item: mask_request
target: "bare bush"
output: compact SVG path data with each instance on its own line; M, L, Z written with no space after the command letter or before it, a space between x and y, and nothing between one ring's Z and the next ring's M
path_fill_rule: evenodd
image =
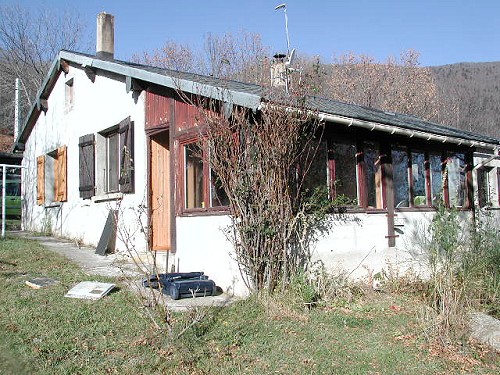
M235 107L230 116L225 115L216 102L205 103L200 110L204 125L202 135L208 147L209 163L221 186L228 196L232 225L225 233L234 246L237 260L247 280L247 286L254 290L273 290L281 281L285 286L291 275L307 267L310 257L310 245L317 233L327 227L327 211L330 204L325 189L323 194L306 194L304 183L320 140L323 126L317 121L315 116L301 107L300 102L293 99L276 97L276 101L266 103L257 114L248 109Z

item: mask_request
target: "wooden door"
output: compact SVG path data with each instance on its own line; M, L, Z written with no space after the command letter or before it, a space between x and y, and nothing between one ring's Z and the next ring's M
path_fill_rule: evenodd
M171 218L170 207L170 156L168 131L163 132L150 137L150 161L151 185L150 206L151 234L152 250L170 250L171 246L170 231Z

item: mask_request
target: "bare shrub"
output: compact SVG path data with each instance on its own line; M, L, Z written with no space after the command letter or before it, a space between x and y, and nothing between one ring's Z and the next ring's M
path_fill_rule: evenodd
M257 114L246 108L233 107L230 116L214 101L206 102L199 106L203 125L201 134L208 147L208 161L216 179L228 196L232 225L225 233L233 245L237 260L248 287L252 290L274 290L278 284L286 286L294 274L307 268L310 257L310 245L319 233L329 227L327 215L330 205L325 187L324 191L306 191L305 178L312 163L321 139L323 126L312 113L304 108L299 98L269 94L273 99L265 103Z

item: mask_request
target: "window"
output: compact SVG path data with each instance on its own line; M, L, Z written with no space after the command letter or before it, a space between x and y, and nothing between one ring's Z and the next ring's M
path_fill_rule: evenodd
M443 196L444 183L443 172L442 174L444 164L443 163L441 154L431 153L429 154L430 172L430 176L431 180L430 184L431 188L431 205L436 206L439 204L444 202L444 194Z
M229 206L229 199L227 194L225 190L223 189L222 184L219 178L215 172L212 169L211 172L210 191L211 197L210 206L213 207L225 206Z
M449 154L446 164L446 185L448 192L448 201L450 207L462 207L466 205L466 194L467 190L466 181L466 168L465 155L462 153L455 153L453 154Z
M205 157L208 152L201 143L191 142L182 145L184 167L183 172L184 198L183 209L190 210L224 207L229 205L229 199L223 188L220 180L214 171L210 169Z
M366 203L367 207L374 208L383 208L382 183L382 165L379 150L379 145L376 143L365 143L364 148L363 168L365 181Z
M88 199L95 195L121 192L122 193L134 193L134 158L133 139L134 123L128 117L118 124L95 135L91 134L86 135L79 138L79 186L80 196L84 199Z
M120 156L119 137L118 128L105 135L105 143L106 147L105 152L106 158L106 162L104 170L104 186L105 192L109 193L118 192L119 190L119 184Z
M67 201L67 146L62 146L44 155L40 155L37 159L37 204L41 205L45 203L56 202L62 202Z
M428 184L427 177L426 158L423 152L416 151L412 151L410 155L411 155L411 166L410 170L411 180L411 189L410 194L412 206L424 206L428 205L427 200L427 188Z
M490 181L494 181L494 177L496 173L493 167L483 166L478 169L477 172L478 199L479 206L484 207L493 205L493 195L496 193L493 191L493 187Z
M301 189L308 196L312 196L318 189L322 189L326 196L327 191L328 171L327 165L328 157L327 146L327 142L323 141L319 143L313 141L308 147L302 158L303 160L299 161L296 172L298 183L302 183Z
M201 149L197 143L185 145L185 208L189 209L194 208L205 208L204 189L203 163Z
M427 168L428 163L426 159L426 153L419 151L409 151L406 147L400 146L394 146L392 149L393 183L395 206L396 208L409 207L428 206L427 199L430 182L428 177Z
M306 177L305 188L320 186L325 177L329 185L329 192L332 199L340 196L348 198L350 202L358 200L358 206L370 209L386 209L386 194L393 194L395 208L434 207L441 203L445 204L449 207L468 207L471 201L469 185L471 181L470 165L468 161L469 154L462 152L433 152L423 149L411 149L408 144L400 144L390 145L369 140L358 142L328 139L328 152L325 151L325 141L319 147L313 164L307 172L313 174ZM491 201L491 182L494 177L491 172L487 172L488 184L484 180L483 185L490 189L482 195ZM323 166L327 152L327 165L326 174ZM500 187L500 174L497 179ZM387 164L392 162L392 168Z
M406 207L410 207L410 188L408 176L408 164L409 160L408 155L406 148L398 147L392 149L393 177L394 203L396 208Z
M330 144L328 156L330 189L331 195L334 199L337 198L344 197L353 202L357 201L356 156L356 146L353 142L345 141L335 141Z

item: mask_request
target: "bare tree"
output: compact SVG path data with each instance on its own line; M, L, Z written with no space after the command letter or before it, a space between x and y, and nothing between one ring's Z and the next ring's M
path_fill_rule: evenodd
M203 50L197 50L185 45L168 40L163 47L152 52L143 52L132 56L132 61L148 65L194 73L209 75L214 77L230 79L250 83L267 84L269 75L268 50L263 44L259 35L245 32L241 32L233 35L229 33L221 36L208 33L205 37Z
M202 73L200 63L200 57L188 46L183 45L173 41L167 41L163 47L150 52L145 51L139 54L134 54L131 59L132 61L143 64L157 67L167 69L177 70L187 72L198 73Z
M13 118L14 86L15 78L21 78L22 105L23 113L32 105L32 101L43 80L51 61L61 49L76 50L74 49L87 50L89 45L84 37L84 25L76 15L67 13L58 13L51 9L37 9L29 10L18 5L10 6L0 6L0 120L1 127L10 126Z
M410 50L402 53L399 59L391 58L381 63L376 61L373 57L365 55L357 55L352 53L336 58L325 89L327 96L340 101L396 112L415 115L427 120L437 121L442 103L437 86L434 80L432 71L428 68L421 67L419 63L419 52Z

